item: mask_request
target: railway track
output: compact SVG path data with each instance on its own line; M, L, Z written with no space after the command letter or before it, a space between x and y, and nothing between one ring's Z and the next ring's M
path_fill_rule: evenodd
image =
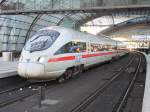
M130 68L133 63L134 65L134 63L135 55L126 66L121 68L120 69L117 74L116 72L107 82L103 84L104 85L98 88L98 89L88 96L82 101L74 108L69 112L88 112L86 111L85 111L88 106L95 100L96 100L97 97L101 97L101 95L105 92L108 87L120 77L122 76L124 71L125 71L129 68ZM117 104L120 104L116 107L114 112L119 112L121 111L125 101L133 86L135 81L138 74L139 69L141 65L141 56L137 56L139 57L138 60L139 58L138 65L136 67L136 72L135 72L133 77L128 86L126 90L123 94L123 96L121 100L119 101L122 101Z
M132 79L130 82L130 83L123 95L123 96L118 104L119 104L116 109L115 112L121 112L125 103L126 103L126 99L127 99L129 95L131 90L132 90L133 87L139 72L141 65L141 60L142 60L140 55L138 66L137 65L136 70Z
M3 107L12 103L23 99L33 95L34 94L38 94L38 87L43 86L45 86L52 85L48 82L31 82L27 81L27 82L20 84L18 86L11 88L1 91L0 92L0 100L1 98L0 103L0 107ZM52 81L51 83L53 83Z
M7 89L12 88L22 83L25 83L26 81L27 80L22 78L18 76L17 77L17 73L16 76L8 77L4 78L0 78L0 91L3 91ZM7 86L6 87L6 85L7 85Z
M12 103L23 99L33 95L36 94L38 94L38 87L40 86L44 86L46 84L47 86L45 87L49 89L52 86L54 86L54 83L52 82L49 83L30 83L22 85L18 87L13 88L8 90L2 91L0 93L0 107L3 107ZM117 72L117 75L116 73L112 76L115 76L111 78L112 81L116 79L120 74L121 71L125 69L131 64L135 57L136 56L132 56L131 59L130 63L127 63L129 64L125 67L122 66ZM111 81L110 84L108 83L103 86L103 88L101 88L101 92L102 91L106 88L104 87L107 86L111 84ZM4 99L4 95L5 96L8 95L7 99L6 96ZM90 96L93 97L95 97L95 95ZM35 87L32 87L33 86ZM97 91L98 93L98 90Z
M23 89L26 89L32 85L32 83L26 82L27 83L23 83L19 85L17 85L14 87L7 89L6 89L2 91L0 91L0 100L1 98L0 103L0 107L2 107L9 104L14 102L22 98L24 98L28 96L26 95L25 94L20 96L21 97L18 96L17 98L16 96L23 91L25 90Z

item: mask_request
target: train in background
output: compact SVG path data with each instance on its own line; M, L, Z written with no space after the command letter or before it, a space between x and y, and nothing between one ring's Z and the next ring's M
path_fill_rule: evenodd
M85 33L76 31L75 30L57 26L53 26L51 27L47 27L40 30L34 35L29 39L22 51L18 66L18 74L22 77L29 79L36 80L53 80L57 79L59 83L60 82L64 82L63 81L72 77L76 77L77 75L83 71L83 69L90 67L96 64L111 60L116 57L125 55L127 53L126 49L126 45L121 42L117 41L115 41L107 37L103 36L97 36L90 34Z

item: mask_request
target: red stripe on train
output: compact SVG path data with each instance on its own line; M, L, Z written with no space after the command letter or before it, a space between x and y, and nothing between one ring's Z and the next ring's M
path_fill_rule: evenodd
M67 61L71 60L75 60L75 56L64 56L66 57L61 57L50 59L49 58L48 62L55 62L62 61L66 61L69 60Z
M66 57L61 57L49 59L48 62L52 62L65 61L74 60L77 58L74 56L64 56ZM88 54L82 55L81 59L82 58L87 58L101 56L113 54L113 52L108 52L106 53L102 53Z

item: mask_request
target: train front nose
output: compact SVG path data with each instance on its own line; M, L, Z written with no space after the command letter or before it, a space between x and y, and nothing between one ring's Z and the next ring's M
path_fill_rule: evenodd
M40 63L33 63L19 62L18 69L18 73L21 77L33 79L42 79L44 75L45 71L44 69L44 65Z

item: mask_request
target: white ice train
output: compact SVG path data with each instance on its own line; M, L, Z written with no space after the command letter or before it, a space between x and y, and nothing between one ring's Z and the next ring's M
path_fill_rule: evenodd
M18 67L18 74L22 77L24 77L30 79L45 80L49 80L58 79L60 82L71 77L74 77L83 70L83 69L102 62L110 60L113 58L126 54L126 47L123 43L116 41L104 36L97 36L72 30L73 29L71 29L55 26L51 27L44 28L38 31L34 36L29 39L22 51Z

